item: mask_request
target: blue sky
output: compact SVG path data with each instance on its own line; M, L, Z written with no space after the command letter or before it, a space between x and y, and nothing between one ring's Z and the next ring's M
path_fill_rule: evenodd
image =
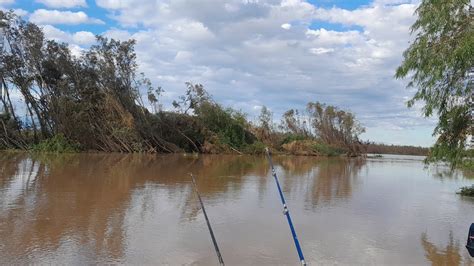
M153 81L154 85L163 87L165 92L161 100L166 109L185 89L184 82L189 81L204 84L217 101L247 113L250 118L255 118L263 104L273 111L275 121L279 120L283 112L291 108L303 109L308 101L320 101L353 111L366 128L366 132L361 138L385 143L430 146L434 140L431 134L436 120L421 117L420 105L408 110L405 103L415 92L405 89L406 81L393 79L394 73L410 40L409 27L415 19L413 13L417 5L417 0L375 0L371 1L317 0L202 0L198 1L170 0L0 0L0 9L14 9L26 19L41 25L47 38L70 43L71 50L76 54L93 44L95 33L118 39L137 39L136 51L140 69Z
M361 7L370 5L372 1L360 0L320 0L314 1L316 0L307 1L314 5L326 8L337 7L349 10L353 10Z

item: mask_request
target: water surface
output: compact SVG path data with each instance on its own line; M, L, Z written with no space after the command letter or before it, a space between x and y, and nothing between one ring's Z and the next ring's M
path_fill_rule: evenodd
M298 259L287 223L282 211L277 190L264 157L209 155L204 156L92 154L33 156L19 153L0 153L0 264L52 263L73 264L117 263L134 264L178 264L217 265L217 260L203 216L188 173L194 173L225 262L229 265L268 264L298 265ZM473 184L466 173L453 172L442 166L425 168L420 157L394 156L365 160L283 156L274 158L277 170L306 259L311 264L416 264L467 265L474 264L464 247L470 223L474 222L474 200L454 194L460 186Z

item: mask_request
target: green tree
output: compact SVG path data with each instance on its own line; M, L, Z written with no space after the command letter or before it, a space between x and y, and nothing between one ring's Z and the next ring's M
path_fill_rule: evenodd
M474 12L469 0L423 0L416 11L418 18L411 28L412 34L416 35L415 39L409 48L403 53L404 59L396 72L396 78L410 77L409 87L413 87L417 89L416 93L408 103L409 108L413 106L415 102L421 101L424 105L423 114L428 117L435 113L439 120L433 134L439 137L431 150L428 161L449 161L453 167L462 161L468 147L467 141L473 134L473 99L474 51Z

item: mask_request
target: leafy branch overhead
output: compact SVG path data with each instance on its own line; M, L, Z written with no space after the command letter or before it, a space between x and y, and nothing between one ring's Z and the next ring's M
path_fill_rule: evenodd
M466 141L474 134L473 122L474 98L473 94L474 80L474 10L469 0L423 0L416 11L418 18L411 28L416 39L404 53L404 61L396 72L396 78L409 78L408 86L417 89L412 99L407 103L410 108L417 102L423 102L423 112L425 116L437 115L438 123L433 134L439 137L430 154L429 161L445 160L449 162L454 166L463 161L466 156L466 149L473 149Z

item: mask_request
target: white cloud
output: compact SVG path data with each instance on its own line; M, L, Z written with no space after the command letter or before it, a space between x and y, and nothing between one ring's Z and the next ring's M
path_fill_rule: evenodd
M121 0L96 0L96 2L97 6L108 9L116 9L125 8L129 6L132 2L133 1Z
M71 41L71 35L53 26L49 25L46 25L42 27L46 38L54 40L60 42L67 42Z
M357 31L346 31L342 32L329 30L323 28L315 30L309 29L304 32L308 38L312 40L312 42L321 44L332 45L358 44L362 44L364 42L368 41L366 36L362 33Z
M171 37L175 39L178 39L182 41L194 42L198 42L203 43L201 42L211 41L215 37L213 33L204 25L201 22L185 20L180 20L170 23L164 27L164 33L167 37Z
M93 33L85 31L80 31L75 33L71 33L63 31L53 26L49 25L42 26L46 38L54 40L60 42L65 42L70 44L70 48L74 49L76 52L82 50L81 46L89 46L95 42L95 36Z
M10 5L14 3L16 1L14 0L0 0L0 6L5 5Z
M33 12L30 16L29 21L39 24L67 24L71 25L80 24L104 24L104 22L98 19L91 18L85 13L81 11L77 12L67 11L52 10L38 9Z
M369 33L374 36L381 37L387 39L396 39L390 36L407 35L409 26L414 20L414 16L413 16L416 5L414 4L389 5L379 4L376 1L373 6L352 10L345 10L340 8L322 9L318 9L316 12L315 17L319 19L333 23L340 23L347 26L358 25L356 26L361 26Z
M192 52L186 51L179 51L176 53L175 60L175 61L180 62L189 62L193 55Z
M329 53L334 51L334 49L330 48L324 48L320 47L318 48L312 48L311 47L310 52L317 55L322 54Z
M85 0L34 0L37 2L46 5L47 7L54 8L66 8L83 7L87 7L87 4Z
M81 31L74 33L72 36L74 43L81 45L89 45L95 42L96 40L96 38L94 34L90 32L86 31Z
M109 38L113 38L117 40L127 40L131 38L131 34L127 31L113 28L103 33L103 35Z
M419 1L405 0L375 0L374 3L376 5L393 5L408 4L416 2L418 2Z
M292 29L290 28L292 27L291 24L287 23L285 23L281 25L281 28L285 29L286 30Z
M149 1L145 0L96 0L97 5L110 10L109 16L123 26L141 26L145 29L133 33L115 29L106 32L107 36L121 39L134 38L138 41L136 49L140 67L156 84L165 87L163 103L170 102L184 91L184 81L203 83L214 97L222 103L245 111L254 117L258 111L253 107L265 105L275 111L275 119L288 108L304 108L307 101L320 101L346 108L356 113L368 130L372 128L399 129L433 128L433 121L420 118L419 111L407 109L405 105L406 98L410 98L413 92L405 89L404 82L393 79L394 72L401 60L401 53L408 47L409 27L414 21L413 13L416 7L416 1L380 0L354 10L347 10L339 8L318 8L303 0L267 0L253 1L231 0L202 0L195 4L182 0ZM309 27L314 20L344 25L340 30ZM386 141L390 142L390 136L381 136Z

